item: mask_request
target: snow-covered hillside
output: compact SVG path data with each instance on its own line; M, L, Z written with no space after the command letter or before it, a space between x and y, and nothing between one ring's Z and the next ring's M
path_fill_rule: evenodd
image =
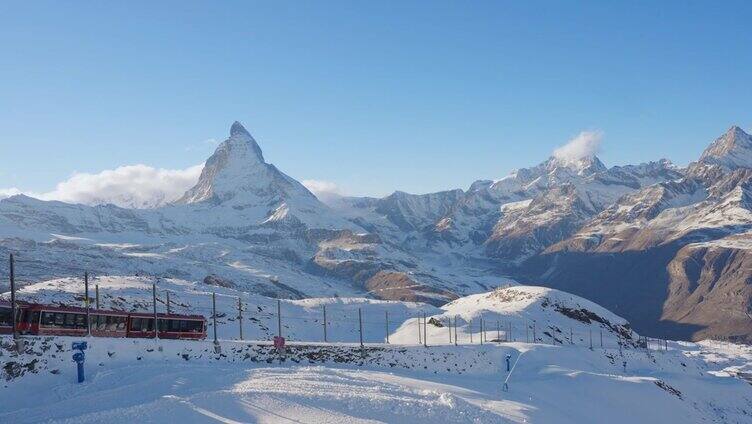
M455 422L459 423L526 422L602 422L604 416L611 422L690 422L747 423L752 405L752 387L743 380L752 368L752 350L727 343L643 342L624 319L589 301L557 290L528 286L506 286L488 293L463 297L439 308L423 304L358 298L318 298L280 301L282 332L290 344L285 354L278 354L269 344L278 331L277 300L240 291L215 279L200 284L184 280L105 276L92 279L92 297L97 286L101 308L150 311L152 282L158 285L158 311L164 311L168 291L172 312L211 314L211 293L217 293L217 327L221 354L214 353L212 319L207 341L90 338L86 364L87 382L76 385L69 337L24 337L24 354L15 353L9 335L0 339L0 373L5 381L0 387L0 421L17 423L50 422L163 422L165 416L187 423L220 422ZM65 278L28 285L19 291L20 300L80 305L84 296L81 279ZM243 341L239 340L238 300L243 305ZM506 355L514 367L512 374L506 371ZM361 325L364 347L360 348ZM328 336L324 343L324 321Z

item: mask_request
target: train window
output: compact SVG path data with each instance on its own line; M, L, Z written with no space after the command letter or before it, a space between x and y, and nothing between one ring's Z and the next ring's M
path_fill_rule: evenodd
M54 321L52 325L58 327L63 327L65 323L65 315L61 313L51 313L54 317Z
M186 329L183 331L195 332L199 332L203 331L203 322L195 320L187 320L185 321L186 325Z
M132 318L131 330L136 331L153 331L154 328L153 323L153 319L145 318Z
M32 311L30 314L30 323L39 323L40 317L40 311Z
M75 314L67 313L62 313L63 319L63 327L68 328L75 328L76 323L76 319Z
M96 315L95 323L97 331L104 331L106 328L106 316L100 315Z
M12 324L12 309L3 307L1 308L0 309L0 326L11 326Z
M44 312L42 313L42 317L41 324L44 326L48 326L50 327L55 326L55 313L49 312Z
M109 331L116 331L118 323L117 322L118 317L111 316L107 316L106 319L106 329Z
M117 317L117 320L116 329L121 331L126 329L126 317Z

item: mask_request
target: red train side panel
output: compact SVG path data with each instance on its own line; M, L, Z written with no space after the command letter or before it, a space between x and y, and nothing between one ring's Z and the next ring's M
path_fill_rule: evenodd
M17 330L21 334L68 336L87 336L86 308L19 303L17 305ZM97 337L155 338L154 315L145 313L130 313L118 311L90 309L91 335ZM206 338L206 322L205 317L198 315L158 314L159 330L159 337L165 339L179 339L198 340ZM10 302L0 301L0 334L12 334L12 319Z

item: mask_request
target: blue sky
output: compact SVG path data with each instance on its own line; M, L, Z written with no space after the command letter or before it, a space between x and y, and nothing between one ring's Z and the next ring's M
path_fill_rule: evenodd
M584 129L603 132L601 159L608 165L640 162L666 157L681 165L698 157L704 147L733 124L752 129L752 24L752 2L438 2L119 2L0 2L0 186L44 193L76 172L92 173L138 163L166 169L183 169L202 162L213 150L212 140L224 140L234 119L242 121L260 143L267 160L295 178L331 181L347 193L381 195L397 190L418 193L466 187L476 179L501 177L514 168L536 164Z

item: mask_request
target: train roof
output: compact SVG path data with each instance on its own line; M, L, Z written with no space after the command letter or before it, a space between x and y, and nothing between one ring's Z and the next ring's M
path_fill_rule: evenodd
M202 315L175 314L157 313L158 318L188 319L201 320L207 319ZM130 312L129 315L140 318L153 318L155 314L147 312Z
M24 303L23 306L42 310L58 312L86 313L86 308L80 307L60 305L40 304L36 304ZM153 318L153 313L145 312L133 312L90 308L88 313L95 315L105 315L126 316L130 315L135 317L146 318ZM184 319L205 320L205 317L201 315L179 314L173 314L157 313L158 318ZM10 307L10 302L4 302L9 307ZM4 303L0 300L0 307Z

